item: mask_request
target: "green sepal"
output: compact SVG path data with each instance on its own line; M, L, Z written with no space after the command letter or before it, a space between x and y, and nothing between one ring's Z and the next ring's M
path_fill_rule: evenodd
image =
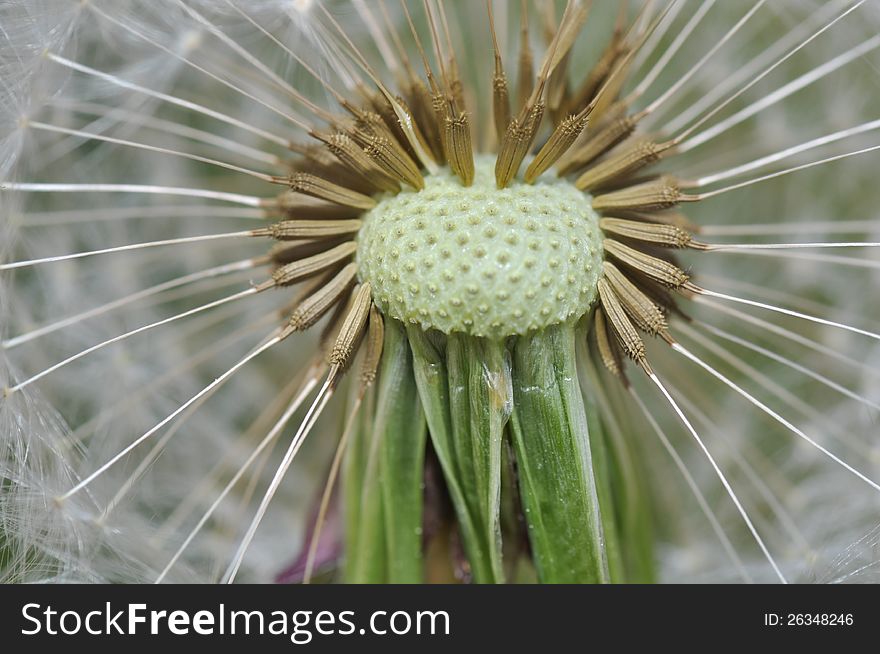
M348 529L356 529L356 536L349 539L349 553L348 580L356 583L421 583L424 577L422 533L424 456L426 439L426 425L413 374L412 357L403 328L395 321L386 321L382 360L369 422L362 422L360 432L349 456L347 502L358 517L349 519Z
M613 555L620 558L622 569L612 576L613 582L636 583L654 583L656 579L654 508L649 489L647 472L640 463L643 459L637 439L640 433L631 419L625 399L626 394L619 380L606 376L602 377L587 349L588 336L578 336L578 359L589 415L596 418L603 435L605 455L605 473L603 477L610 488L611 502L603 501L603 511L610 504L614 513L608 518L614 521L619 551Z
M536 569L541 583L605 583L611 581L599 495L594 469L587 416L577 375L574 328L573 324L565 323L517 339L513 349L513 375L514 407L511 423L511 431L516 451L520 490Z
M500 583L504 581L499 513L501 481L501 457L504 429L510 410L510 374L503 343L457 334L444 339L430 336L413 325L408 331L414 357L416 380L426 415L433 447L437 454L458 519L461 536L474 581L478 583Z

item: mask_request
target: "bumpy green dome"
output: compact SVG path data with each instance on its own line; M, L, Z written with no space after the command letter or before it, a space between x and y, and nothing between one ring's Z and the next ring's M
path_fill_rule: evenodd
M449 333L460 332L496 338L520 334L585 314L594 302L602 258L601 240L597 216L590 206L589 197L564 180L546 175L533 185L515 182L501 191L495 186L494 157L477 157L475 182L467 189L447 168L427 177L423 191L405 191L386 198L364 215L364 225L358 237L359 276L372 285L374 300L384 313L400 320Z

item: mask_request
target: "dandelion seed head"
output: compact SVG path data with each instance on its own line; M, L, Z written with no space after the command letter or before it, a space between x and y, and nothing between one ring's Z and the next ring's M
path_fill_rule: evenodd
M829 228L810 240L840 241L837 220L860 220L859 236L876 242L880 187L872 182L873 160L853 158L677 208L666 206L696 200L693 179L876 117L878 3L869 1L708 122L707 130L864 42L871 47L850 63L690 151L639 154L637 143L660 145L854 2L769 2L658 111L606 142L603 129L635 113L672 87L752 5L716 2L642 97L628 97L694 16L686 3L648 3L624 30L614 32L618 3L594 3L585 29L527 107L561 15L553 3L525 4L528 17L521 24L519 3L491 2L508 95L493 94L492 40L483 3L320 3L302 0L129 2L8 2L0 23L0 181L150 184L244 194L249 214L202 196L179 198L137 193L0 193L0 262L224 231L271 224L255 238L141 250L0 273L0 339L12 339L118 299L141 298L0 351L0 387L9 388L96 343L289 273L290 284L104 348L0 400L0 565L4 579L34 581L218 580L281 457L273 444L220 501L226 483L252 455L306 378L329 362L344 369L369 342L370 371L344 378L369 411L394 359L380 359L383 313L388 333L429 331L442 368L445 349L472 336L530 335L589 314L592 334L578 333L580 385L596 422L650 465L627 473L621 516L632 507L630 491L649 477L653 514L663 516L658 548L659 580L777 579L705 458L663 398L620 355L628 352L644 370L656 370L723 470L786 578L801 581L860 581L876 573L878 501L865 485L667 347L675 337L871 479L880 479L876 411L838 398L833 387L700 329L717 325L842 385L861 401L878 401L877 346L842 330L768 313L724 314L690 298L692 282L876 331L876 256L830 261L791 256L734 258L698 251L699 226L741 227L751 239L776 225L796 236L813 221ZM270 581L295 557L314 486L322 484L347 405L334 397L280 488L243 561L240 579ZM58 500L235 364L266 332L286 324L304 302L314 325L238 371L212 394L76 493ZM100 141L107 136L232 163L287 183L308 176L315 184L283 190L200 162ZM625 55L669 8L669 18L610 88L632 104L587 103L609 77L591 73ZM700 504L625 393L636 393L671 438L707 503ZM520 364L481 369L504 422L517 408L510 387ZM149 288L249 256L262 265L142 297ZM731 542L741 568L710 530L707 512ZM362 300L355 321L348 315L358 294L372 293L371 318ZM82 131L79 135L40 132L38 122ZM339 567L336 542L318 550L337 553L317 565ZM297 428L297 416L278 433L285 446ZM824 151L800 153L792 164L817 161ZM649 186L661 173L671 175L663 190ZM359 267L321 296L348 265ZM858 135L858 146L877 143L874 133ZM302 236L319 226L332 236ZM693 325L703 344L679 326Z

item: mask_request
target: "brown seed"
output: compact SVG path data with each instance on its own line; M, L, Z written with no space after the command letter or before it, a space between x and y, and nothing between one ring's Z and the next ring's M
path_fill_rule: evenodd
M603 244L604 250L626 265L644 274L650 278L670 288L679 288L688 282L689 276L673 264L611 239L604 239Z
M627 49L623 42L624 32L621 26L617 26L609 43L585 80L573 94L569 107L569 111L579 111L594 99L596 94L603 85L614 68L615 64L626 55Z
M351 292L346 291L344 301L342 298L337 302L319 335L319 348L323 355L325 362L329 362L329 356L343 323L344 319L353 304L354 298L360 286L355 285Z
M354 280L357 269L357 264L349 263L325 285L301 302L292 312L289 319L289 326L295 331L304 331L313 325L331 308L340 300L346 290Z
M366 349L362 364L361 373L361 380L365 386L372 384L375 379L380 361L384 342L384 322L381 314L375 305L371 305L370 310Z
M361 214L361 210L354 207L340 205L328 202L324 200L288 191L286 191L273 198L267 198L263 204L268 209L273 209L290 217L322 219L344 219L353 218Z
M333 277L336 271L328 270L305 280L297 287L297 291L293 298L282 307L278 312L279 317L286 320L289 319L289 314L293 311L306 299L311 296L319 289L327 284Z
M599 195L594 197L592 203L593 208L598 211L654 211L670 208L681 202L694 201L698 198L681 193L677 180L670 176L664 176L654 180L638 184L619 190Z
M293 243L287 242L281 242L274 245L270 249L267 259L277 266L282 266L286 264L318 254L349 240L350 236L340 236L340 237L320 239L305 240Z
M635 212L631 211L625 212L626 218L638 221L649 222L655 224L663 224L676 226L693 234L700 232L700 227L692 222L680 212L667 210L660 212Z
M369 209L375 206L376 202L373 198L309 173L297 172L285 178L275 178L280 183L287 183L292 191L298 193L323 199L337 204L364 209Z
M500 146L495 168L496 184L498 188L505 188L517 173L521 163L530 150L538 131L544 112L544 104L540 102L534 106L525 110L515 119L510 123Z
M600 187L618 179L629 176L645 167L658 161L672 146L672 142L660 143L647 140L641 140L630 144L623 144L619 152L613 153L607 158L588 169L576 180L575 185L582 190L590 190Z
M663 311L623 273L609 261L604 261L603 266L603 274L608 281L630 317L639 329L652 335L663 333L667 330L667 323Z
M318 144L314 143L302 144L291 142L288 145L290 150L302 156L306 161L297 163L305 163L312 166L326 166L333 163L333 156Z
M492 79L493 87L493 117L497 142L501 143L508 127L511 121L511 111L508 84L506 78L502 71L500 74L496 72Z
M581 115L571 115L564 119L555 129L548 140L535 157L527 169L525 175L526 182L531 183L558 161L560 157L566 153L588 124L588 112Z
M526 138L523 126L520 123L515 117L508 125L504 135L501 141L498 154L496 158L495 170L496 182L498 188L504 188L515 175L517 171L519 163L514 161L517 142Z
M432 94L431 102L434 118L439 130L442 149L443 149L444 159L448 160L448 135L444 128L449 114L449 107L446 97L438 90Z
M400 143L419 169L419 160L425 166L439 161L434 155L432 144L421 127L421 123L417 120L415 115L403 98L398 95L397 100L398 109L394 112L401 131L407 136Z
M376 136L388 138L398 146L413 162L424 161L429 161L434 159L429 143L406 99L400 95L395 96L393 102L381 92L373 95L372 102L381 118L384 126L384 130L374 129L371 133ZM420 168L416 162L416 169Z
M352 219L350 220L288 220L278 222L265 229L257 230L263 235L270 236L278 240L293 240L325 238L357 233L363 224L361 220Z
M606 280L600 279L598 283L598 289L602 305L619 343L625 354L643 368L647 368L644 343L637 331L630 321L620 301Z
M491 38L493 43L494 71L492 82L493 86L493 116L497 142L500 146L511 119L511 110L508 83L504 72L502 59L498 43L491 0L487 0L487 8Z
M455 174L460 178L464 186L470 186L473 182L475 172L469 122L467 113L463 113L457 118L447 118L445 126L446 138L448 145L447 155L450 167Z
M569 173L588 164L630 136L636 128L636 122L632 117L626 116L607 123L601 127L584 143L571 151L560 166L561 173Z
M328 250L281 266L272 272L272 278L278 286L290 285L342 261L354 254L357 249L357 244L353 242L346 242Z
M570 0L566 4L565 10L557 28L553 29L554 19L551 3L547 3L547 11L543 12L545 35L550 41L541 71L541 82L547 85L546 102L554 122L559 122L564 115L565 104L568 86L568 69L570 62L571 48L584 25L591 5L589 1L585 2Z
M376 135L383 135L395 141L413 158L418 158L408 139L407 134L403 129L395 107L383 93L377 92L370 97L370 102L381 118L385 128L383 132L376 131ZM395 99L398 109L403 111L406 115L411 116L411 113L404 98L398 95Z
M341 133L327 135L315 133L314 136L325 143L330 151L344 164L357 174L361 176L379 190L394 193L399 192L400 184L392 176L377 165L354 140L351 136Z
M400 180L419 190L424 189L424 180L417 165L397 141L381 136L371 136L364 139L364 151L374 163Z
M551 74L547 84L546 98L546 102L552 121L557 125L565 119L566 115L565 110L570 101L570 94L568 81L571 58L571 52L568 52L560 61Z
M390 126L379 112L361 108L348 103L344 106L355 116L355 130L351 131L353 135L359 143L361 138L368 138L372 136L394 139L396 138ZM377 95L365 89L364 94L371 99L377 99L377 101L383 103L383 106L388 106L387 100L380 94Z
M675 225L658 223L649 223L625 219L606 217L599 220L599 227L607 233L635 240L671 248L684 248L690 246L692 242L692 236L688 231Z
M423 136L426 145L434 160L441 164L446 163L441 138L441 132L434 113L431 95L426 85L420 79L416 79L410 83L408 95L409 103L412 108L415 125L419 126L419 131Z
M609 330L604 312L601 307L597 307L594 316L595 335L600 358L607 370L617 377L622 378L624 373L619 348L609 337Z
M364 283L356 292L352 303L342 324L328 357L328 363L344 368L350 364L352 356L359 346L370 311L372 305L371 296L371 288L369 283Z
M534 69L534 64L533 55L529 41L529 36L528 7L527 3L523 0L521 10L520 48L518 58L517 87L517 106L521 109L525 108L533 89Z

